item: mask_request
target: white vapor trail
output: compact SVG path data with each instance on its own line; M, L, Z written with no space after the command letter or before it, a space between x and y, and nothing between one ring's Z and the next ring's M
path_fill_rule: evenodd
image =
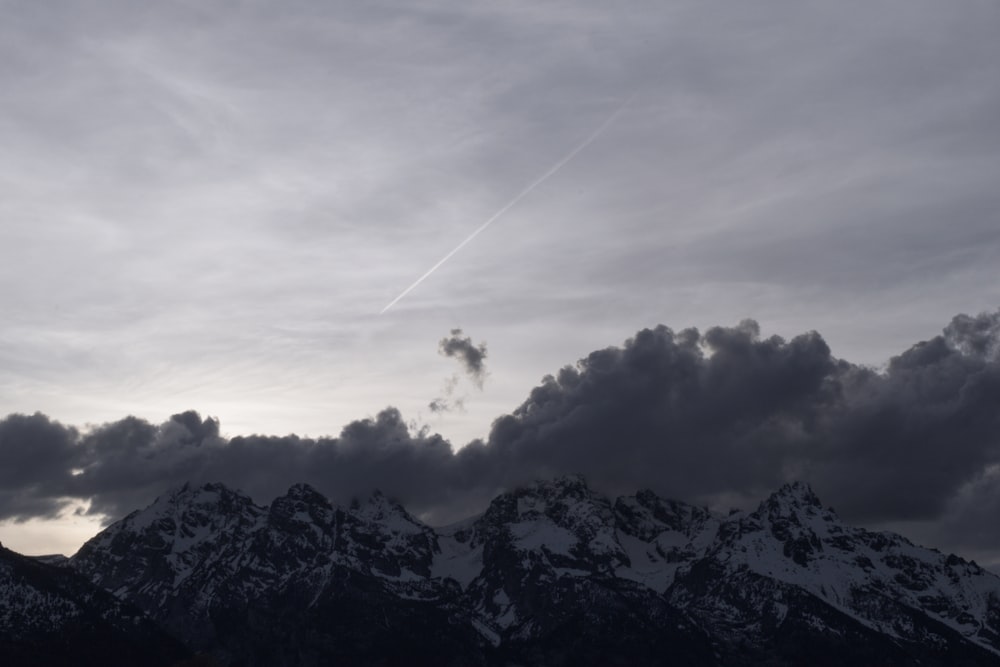
M507 211L572 160L575 156L597 139L615 120L620 114L631 102L634 96L631 96L622 104L588 137L543 174L537 178L475 230L452 250L408 287L380 311L380 315L385 313L438 269L448 260L463 248Z

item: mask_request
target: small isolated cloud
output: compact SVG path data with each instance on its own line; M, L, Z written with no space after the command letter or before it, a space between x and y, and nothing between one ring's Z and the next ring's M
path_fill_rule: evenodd
M432 413L439 414L456 410L460 412L465 410L465 397L452 400L446 397L439 397L432 400L427 406Z
M441 414L455 409L464 410L464 403L465 397L461 397L457 399L452 398L456 388L460 380L459 376L455 374L446 379L443 384L442 390L442 394L431 401L428 405L429 410L435 414Z
M461 364L465 372L476 385L481 389L486 376L485 362L487 355L486 343L474 344L471 338L463 335L462 328L451 329L450 335L439 342L439 352L444 356L457 359Z
M435 414L439 414L456 410L464 410L464 398L452 400L446 397L437 397L428 404L428 409Z
M439 345L439 353L447 357L457 359L461 365L464 372L478 389L482 390L486 374L485 361L487 354L487 348L485 343L475 344L470 337L463 335L462 328L451 329L449 336L440 340ZM467 395L454 398L455 392L460 380L460 376L455 374L445 380L440 395L428 404L429 410L436 415L455 410L464 411L464 406Z
M455 390L460 380L457 374L450 377L445 380L442 388L442 395L432 400L427 406L433 414L439 414L456 410L460 412L464 411L467 394L454 399Z

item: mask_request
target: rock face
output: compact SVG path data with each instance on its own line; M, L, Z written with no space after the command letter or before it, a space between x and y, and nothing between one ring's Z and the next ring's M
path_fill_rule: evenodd
M613 501L595 492L576 476L526 486L496 498L482 515L445 528L432 529L380 494L348 508L335 507L313 488L298 484L266 508L223 486L183 487L116 523L87 543L67 566L123 602L139 608L192 651L209 653L218 664L247 665L393 664L480 665L764 665L843 664L1000 665L1000 579L973 564L914 545L899 536L844 526L804 484L784 486L753 511L724 517L644 491Z
M701 556L680 570L666 595L672 604L685 610L717 640L728 664L755 664L781 655L787 663L840 664L851 660L869 664L988 664L996 661L1000 646L1000 578L962 559L917 546L897 535L845 527L831 510L825 509L807 485L795 484L783 487L750 514L735 515L722 522L712 542Z
M95 666L170 665L187 656L188 652L181 644L164 633L140 611L92 585L72 571L11 552L0 545L0 661L5 667L75 665Z

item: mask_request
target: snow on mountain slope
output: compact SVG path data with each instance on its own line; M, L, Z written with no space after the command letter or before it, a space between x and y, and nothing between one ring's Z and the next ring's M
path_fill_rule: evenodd
M308 485L297 484L266 508L256 506L249 498L216 483L194 488L186 485L160 498L145 510L133 513L92 539L71 560L71 567L87 576L91 581L138 605L178 636L188 637L196 648L215 641L210 619L216 608L240 608L284 597L313 605L343 569L377 577L399 595L434 597L420 587L428 580L437 545L435 532L409 515L400 505L376 492L367 502L348 509L334 508L324 496Z
M476 537L490 547L509 548L526 560L540 558L561 573L571 575L610 574L614 567L627 563L627 558L615 535L615 520L610 501L590 489L581 477L571 476L524 487L495 499L475 527Z
M175 590L184 586L192 575L214 567L224 567L260 524L265 516L265 508L258 507L247 497L218 484L210 484L196 488L186 485L167 495L159 498L147 510L134 512L87 542L71 560L71 565L78 569L86 569L94 582L119 594L135 594L135 582L143 580L155 587L145 589L154 597L163 593L160 589Z
M106 529L85 544L70 560L70 567L89 578L91 582L144 610L175 635L190 638L193 645L210 641L213 633L204 623L210 602L216 597L220 585L234 576L248 552L251 540L265 522L267 510L254 504L250 498L218 483L195 487L187 484L159 498L147 509L134 512Z
M824 508L808 486L798 483L785 486L766 500L753 513L733 515L722 522L704 557L682 567L680 579L702 579L706 570L719 593L685 581L670 592L671 600L714 624L743 628L781 620L788 611L783 591L791 589L806 593L881 634L908 641L927 641L939 623L978 645L999 655L1000 578L964 560L914 545L900 536L844 526L832 510ZM744 604L732 604L732 586L740 587ZM926 617L927 624L912 618Z
M165 665L181 659L187 652L181 645L165 635L137 609L123 603L107 592L91 585L84 579L70 570L12 552L0 546L0 656L5 667L17 667L21 665L129 665L137 664Z
M63 625L81 616L85 612L78 603L57 589L45 589L33 584L30 580L16 572L15 565L10 558L2 558L0 562L0 624L5 634L16 640L38 632L58 631Z
M615 503L614 510L618 529L617 540L628 556L628 563L616 569L617 576L635 581L662 593L670 586L678 569L684 564L704 554L714 538L721 520L704 509L676 501L662 499L650 490L643 490L632 496L619 497Z
M543 640L570 626L609 641L607 618L613 615L631 629L615 629L619 637L640 636L649 623L660 623L672 613L659 597L677 565L668 562L669 553L656 541L684 543L683 550L691 540L686 535L699 536L702 532L695 523L709 524L709 513L676 504L676 515L665 516L666 505L651 493L642 494L642 501L621 498L616 504L589 488L581 476L567 476L523 487L497 497L482 516L464 533L466 549L481 555L482 569L466 588L465 597L474 617L504 641L523 642ZM689 629L682 620L669 625L678 646L692 643ZM659 628L664 638L671 633Z
M72 558L70 566L124 600L135 603L194 648L211 647L230 635L230 649L272 631L259 618L281 627L289 613L298 619L282 633L302 626L318 642L354 621L341 616L344 604L357 609L356 619L383 618L387 629L395 623L444 623L436 631L452 645L468 646L470 632L484 650L532 651L583 634L596 650L627 651L627 641L656 647L685 646L696 663L714 652L735 660L732 646L749 645L764 662L784 650L786 665L812 659L820 650L852 656L853 661L905 662L919 655L933 663L1000 664L1000 580L972 563L913 545L899 536L847 527L802 484L786 485L753 511L725 517L645 491L611 501L574 475L524 486L496 497L483 514L438 530L428 527L381 493L346 508L334 506L316 490L300 483L265 508L222 486L183 487L106 529Z
M379 492L375 492L367 502L351 509L345 516L345 523L350 539L345 542L346 550L356 567L367 568L373 573L388 578L411 581L429 578L435 554L438 550L436 533L432 529L413 517L397 502L389 499Z
M477 515L467 519L436 529L438 549L434 554L431 570L431 577L441 579L453 579L464 589L481 573L483 565L483 549L481 543L473 544L473 531L475 524L483 515Z
M265 508L258 507L246 496L218 484L208 484L197 488L186 485L158 499L146 510L134 512L88 541L70 561L73 567L88 572L93 582L117 593L135 595L135 583L142 578L155 587L148 590L151 596L162 595L161 588L175 590L183 586L191 575L214 567L225 568L251 534L258 528L265 516Z

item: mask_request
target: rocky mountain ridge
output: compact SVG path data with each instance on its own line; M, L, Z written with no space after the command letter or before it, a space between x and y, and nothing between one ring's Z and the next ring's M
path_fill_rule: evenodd
M105 591L93 586L70 570L39 559L23 556L0 546L0 662L8 667L50 665L106 666L144 664L153 666L173 664L189 653L181 643L165 634L142 612Z
M317 665L339 660L352 664L557 665L735 664L740 665L844 664L1000 665L1000 578L967 561L914 545L901 536L845 526L804 484L785 485L752 511L723 516L646 491L612 500L590 489L582 478L569 476L533 484L497 496L483 514L444 528L430 528L381 493L349 507L336 507L311 486L296 485L266 508L220 484L181 487L114 524L87 543L65 566L126 604L141 608L157 625L194 651L208 654L220 665Z

